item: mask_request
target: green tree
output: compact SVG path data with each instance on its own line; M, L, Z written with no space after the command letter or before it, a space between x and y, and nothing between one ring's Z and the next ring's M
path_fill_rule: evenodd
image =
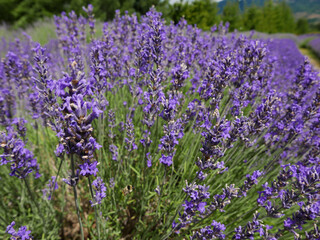
M230 25L229 30L232 31L235 29L239 29L242 26L241 21L240 10L238 1L233 2L229 0L223 9L222 16L222 20L224 23L229 22Z
M12 13L14 17L15 21L15 26L19 27L23 27L26 26L26 25L44 17L50 17L54 14L58 14L65 9L66 9L66 5L67 1L61 0L57 0L53 1L49 0L24 0L19 2L19 4L15 5L14 9L12 9Z
M320 31L320 23L318 23L314 25L314 29L317 31Z
M243 15L243 24L244 30L251 30L258 29L260 24L261 18L261 11L258 7L254 6L253 6L246 8L246 9Z
M105 1L99 0L93 0L92 5L93 3L95 15L102 20L105 21L113 19L115 12L115 10L120 9L121 5L119 0L103 0Z
M175 22L173 23L178 23L182 17L184 17L185 12L188 5L181 0L179 1L181 2L175 2L174 4L170 5L169 10L170 8L169 14L169 18L173 20Z
M275 32L294 32L295 28L295 20L290 7L289 6L286 2L283 1L279 3L274 5L275 23Z
M69 0L69 2L66 7L65 10L66 11L74 11L78 14L83 14L82 6L83 8L83 6L87 6L87 5L92 2L89 0Z
M218 23L219 18L218 14L218 6L216 2L212 0L196 0L192 2L185 2L182 0L179 1L181 2L177 2L171 5L170 6L169 17L177 24L183 16L187 20L188 24L196 25L200 28L205 30L209 30L214 24Z
M149 11L149 10L152 6L156 6L159 5L160 1L160 0L135 0L134 3L134 9L139 13L143 15L144 14Z
M259 30L264 32L271 33L277 32L276 31L276 13L273 2L272 0L269 0L265 2L265 3L262 10L263 21L261 21L261 25L259 26Z
M309 24L307 20L308 19L303 18L299 18L301 19L298 19L296 26L296 33L299 34L303 34L308 32L309 30Z
M187 7L184 10L185 19L187 20L189 24L195 24L200 28L205 30L209 30L216 22L217 24L217 14L218 10L217 3L210 0L197 0L188 5L187 3Z
M119 9L123 14L125 10L131 13L136 12L138 16L141 15L145 14L152 6L159 6L161 5L165 10L164 4L158 0L93 0L92 4L93 4L95 11L95 15L99 18L104 21L108 21L113 19L115 14L115 11ZM163 2L168 3L168 0Z
M3 22L9 23L13 23L15 20L16 19L13 13L14 8L22 1L16 0L0 0L0 23Z
M285 32L294 32L295 30L295 20L294 16L290 7L286 2L283 2L279 4L282 9L282 17L285 27L284 26Z

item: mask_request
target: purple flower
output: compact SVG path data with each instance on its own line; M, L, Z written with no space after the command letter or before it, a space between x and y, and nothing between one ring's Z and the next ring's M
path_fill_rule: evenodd
M257 218L259 218L259 214L260 213L256 212L253 217L252 221L249 221L244 227L240 226L236 228L235 229L235 233L233 237L233 239L254 239L255 235L255 233L259 233L260 237L263 237L263 239L275 240L278 239L274 237L270 234L269 234L268 230L272 229L272 226L264 225L262 221Z
M5 165L9 163L11 164L11 169L10 176L15 176L22 179L27 177L31 173L33 173L34 177L38 179L41 175L39 173L39 166L36 159L33 154L29 149L25 148L25 144L22 140L17 137L17 133L14 131L12 127L7 127L7 133L3 132L0 132L0 148L3 149L3 152L0 156L0 165Z
M101 204L102 199L106 197L106 191L107 189L103 181L100 177L97 177L92 183L95 193L94 200L89 202L91 203L91 206L93 206L97 204Z
M89 163L85 162L84 164L79 165L80 169L81 169L80 174L84 176L87 176L92 175L96 176L96 175L98 171L97 166L98 162L96 160L95 162Z
M205 211L205 206L208 204L206 202L202 202L198 204L197 209L200 213L204 213Z
M15 224L14 220L9 226L7 226L6 232L11 235L11 240L19 240L17 239L25 240L32 239L31 232L29 229L28 231L26 226L24 226L20 227L18 231L17 231L13 228Z
M170 166L172 163L173 156L174 156L176 151L175 146L179 144L178 140L182 138L184 136L183 129L183 123L181 119L177 119L176 121L171 121L167 124L169 125L164 125L164 131L165 135L160 139L159 150L161 150L164 152L160 158L160 160L159 158L160 163Z
M149 151L146 155L147 162L147 166L149 169L152 165L152 159L150 154Z
M98 109L95 102L91 102L85 101L83 95L74 95L71 97L66 97L62 106L61 110L64 114L60 117L64 120L63 123L63 128L61 129L59 134L60 138L60 143L57 148L56 152L60 157L63 150L70 155L74 154L80 158L82 162L78 164L81 169L81 175L87 176L91 174L95 175L98 170L96 167L98 163L95 161L94 152L95 150L101 147L92 136L93 129L91 124L93 120L97 118L102 111Z
M83 7L83 10L87 13L88 17L88 23L90 30L91 39L93 39L93 36L95 32L95 21L93 11L93 7L90 3L87 7L88 8Z
M112 160L117 161L118 161L118 147L113 144L112 143L109 147L109 151L111 152L112 156Z
M138 148L136 144L135 143L135 139L134 126L131 118L128 118L126 124L126 131L127 137L125 139L126 144L125 148L130 152Z
M145 147L149 146L147 147L149 147L152 142L152 140L150 138L151 132L147 130L146 129L143 135L143 137L140 141L141 144Z
M51 200L53 191L58 189L58 184L56 180L56 177L54 176L52 176L48 183L46 188L42 190L43 194L43 198L50 200Z
M111 189L114 188L115 185L114 178L110 178L109 185L109 186Z
M155 190L155 191L160 197L161 192L160 191L160 186L157 186Z
M25 138L26 137L26 133L27 129L26 129L25 125L27 122L25 119L21 118L14 118L11 124L16 126L17 132L21 138Z
M189 238L193 240L198 239L225 239L225 234L223 233L226 229L225 225L215 221L214 219L211 224L211 225L205 227L193 233L193 235Z
M184 82L189 76L189 72L186 65L182 63L182 64L179 65L175 67L172 71L172 80L171 80L173 87L177 90L184 86Z
M292 220L293 219L288 218L284 221L284 227L288 228L292 228L290 227L296 223Z
M205 213L206 212L206 208L204 207L208 204L204 201L210 198L210 194L208 191L209 187L208 187L204 185L198 185L194 183L190 184L189 185L186 181L186 186L183 190L191 200L190 201L186 200L182 206L184 209L183 213L181 214L179 219L180 223L174 229L179 230L192 222L192 218L200 214L200 215Z
M161 163L165 165L170 166L172 163L172 156L168 155L170 156L163 155L163 153L159 160L160 162Z
M112 139L114 139L116 135L115 135L113 131L115 130L112 130L116 127L115 118L115 113L111 110L109 110L108 113L108 122L109 132L108 136Z

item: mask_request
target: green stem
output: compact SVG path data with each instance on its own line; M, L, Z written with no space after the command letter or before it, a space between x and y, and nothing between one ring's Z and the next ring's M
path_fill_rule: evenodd
M64 159L61 159L58 169L57 175L56 175L54 183L51 189L50 190L50 195L48 195L52 197L55 189L55 184L56 186L57 179L59 176L60 171L62 166L63 160Z
M5 226L9 225L9 224L0 214L0 218L6 225Z
M97 229L98 235L98 240L100 240L100 233L99 224L97 211L97 207L95 203L94 202L95 217ZM91 196L93 200L94 201L95 201L94 199L93 188L92 190L92 185L91 180L89 175L88 178L89 185Z
M84 239L83 227L80 214L80 209L77 197L77 193L76 184L75 184L71 181L73 184L73 188L75 204L78 218L79 223L80 227L81 236L81 240L85 240ZM72 175L72 180L75 178L75 171L73 155L71 155L71 159Z
M43 224L45 223L44 218L41 211L40 210L39 206L36 202L32 193L31 189L27 180L27 178L24 178L24 181L28 192L34 205L35 205L40 216L42 220Z
M161 200L163 193L162 195L164 183L166 179L166 168L164 165L164 175L161 183L160 184L160 195L158 199L158 205L157 212L159 217L160 215L160 219L162 217L161 212Z
M172 223L173 222L180 211L182 207L182 203L186 201L188 197L187 194L184 198L184 199L177 209L176 209L174 217L172 219L174 220L170 221L168 221ZM160 239L162 240L166 240L174 231L178 225L174 228L172 228L170 232L166 234L163 238ZM197 177L197 175L193 178L192 183L192 184L196 182L195 181ZM170 208L171 210L171 207Z

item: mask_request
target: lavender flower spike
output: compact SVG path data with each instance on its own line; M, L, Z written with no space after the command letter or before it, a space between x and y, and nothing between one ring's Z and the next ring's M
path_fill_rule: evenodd
M58 183L56 181L56 177L54 176L52 176L48 183L46 188L42 190L43 194L43 198L48 198L46 199L51 200L52 196L52 192L53 190L57 190L58 188Z
M6 233L10 234L11 236L10 240L24 240L33 239L31 235L31 231L26 229L28 228L25 226L20 227L18 231L17 231L13 228L15 224L14 220L8 227L7 225Z
M98 178L92 182L93 187L95 192L94 199L93 201L90 201L92 207L93 206L97 204L101 204L102 199L106 197L106 191L107 189L103 181L100 177L96 177Z
M195 240L197 239L201 240L210 239L225 239L225 234L223 234L226 228L225 225L215 221L216 220L213 220L210 226L207 226L194 233L193 236L190 237L191 240Z

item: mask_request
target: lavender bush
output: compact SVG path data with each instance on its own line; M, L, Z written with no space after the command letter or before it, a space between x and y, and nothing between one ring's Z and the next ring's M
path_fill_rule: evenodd
M55 17L57 39L43 46L26 36L1 46L5 53L0 65L0 161L1 167L0 236L13 239L253 239L319 239L320 197L319 132L320 100L319 75L299 52L292 40L260 40L234 33L228 34L228 25L213 26L211 31L205 32L181 20L177 25L167 24L153 8L139 20L135 14L117 12L114 21L103 24L102 37L98 37L92 9L90 5L83 10L86 17L70 12ZM24 226L17 231L12 227L16 222L18 226Z
M316 39L311 40L308 45L309 45L309 46L314 53L319 57L320 57L320 38L314 38Z

